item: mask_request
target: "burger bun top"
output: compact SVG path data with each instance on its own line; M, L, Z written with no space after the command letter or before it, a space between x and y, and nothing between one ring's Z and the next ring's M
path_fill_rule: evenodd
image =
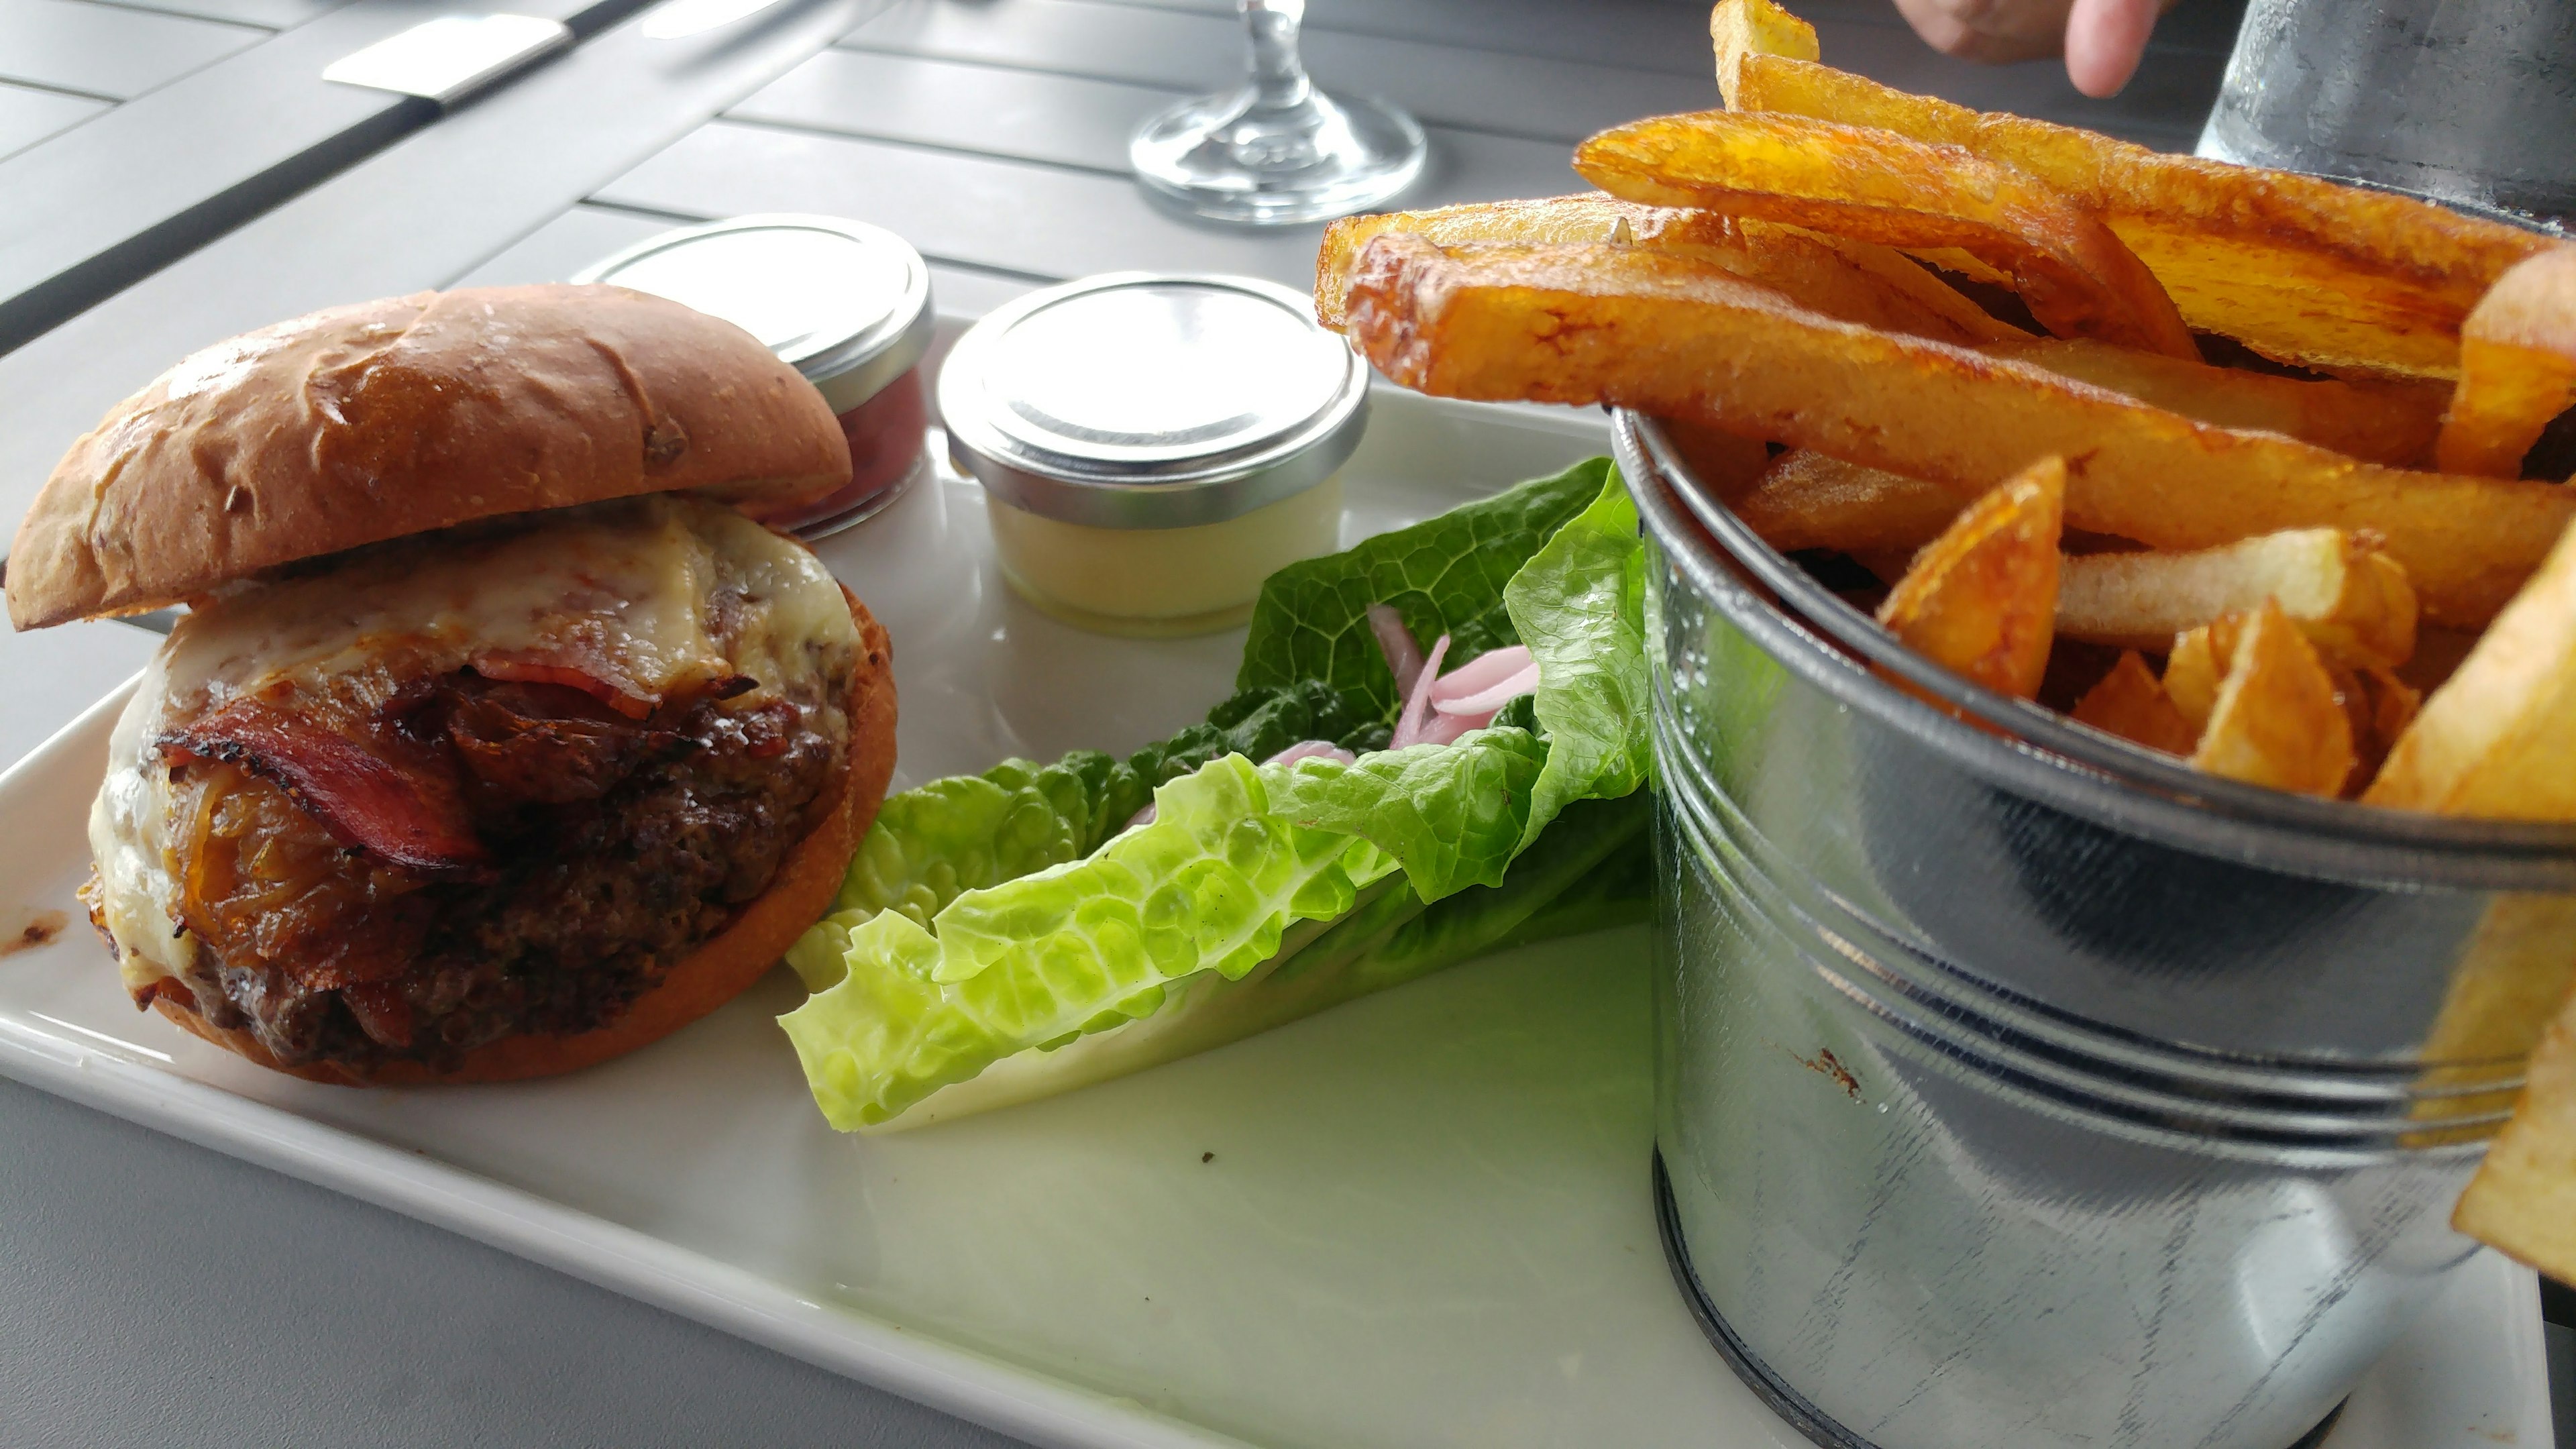
M483 519L660 491L694 491L725 501L789 504L843 487L852 475L847 443L830 408L806 380L740 327L662 298L612 286L546 285L423 293L325 310L239 336L191 355L115 408L60 460L17 532L7 560L6 599L17 629L164 607L287 563Z

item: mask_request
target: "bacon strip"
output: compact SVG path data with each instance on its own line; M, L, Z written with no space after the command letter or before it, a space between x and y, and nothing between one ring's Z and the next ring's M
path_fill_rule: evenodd
M307 716L273 707L247 695L155 742L166 764L179 764L194 759L232 764L275 784L340 843L400 867L437 874L470 873L488 862L488 853L475 834L466 804L454 781L435 771L405 766Z
M605 672L559 661L514 654L488 653L476 656L470 663L475 672L494 681L553 684L574 688L592 696L625 717L638 720L649 717L660 701L659 697L608 676Z

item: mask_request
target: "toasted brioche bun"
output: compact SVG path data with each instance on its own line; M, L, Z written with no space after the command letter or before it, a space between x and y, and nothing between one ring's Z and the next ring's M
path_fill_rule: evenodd
M730 925L673 966L662 982L605 1027L568 1037L528 1036L504 1038L470 1052L453 1070L440 1072L414 1061L395 1061L364 1068L332 1063L281 1064L248 1030L215 1028L200 1015L186 986L174 979L158 982L151 1006L191 1033L267 1068L333 1085L426 1085L520 1080L575 1071L639 1049L714 1011L766 974L795 939L826 912L883 799L895 758L896 701L888 635L859 600L844 589L864 648L849 700L849 754L837 808L787 854L767 891L747 905Z
M846 485L852 472L846 442L832 411L810 384L740 327L658 297L617 287L551 285L425 293L320 311L219 343L187 358L114 409L63 456L18 530L7 561L6 598L17 629L164 607L279 565L480 519L653 492L695 490L729 502L792 503Z

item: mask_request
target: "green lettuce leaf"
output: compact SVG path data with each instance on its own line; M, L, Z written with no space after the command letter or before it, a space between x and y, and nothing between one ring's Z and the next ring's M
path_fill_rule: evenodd
M1226 756L1158 790L1154 822L1118 836L1093 856L961 895L938 914L936 935L895 909L842 928L844 977L781 1018L827 1118L844 1130L885 1120L927 1095L1023 1050L1059 1043L1156 1012L1173 982L1204 972L1237 979L1277 954L1288 925L1349 913L1361 888L1394 869L1385 855L1347 836L1305 829L1270 814L1262 774L1240 756Z
M1507 584L1503 599L1513 624L1540 669L1541 681L1530 708L1549 746L1525 814L1522 848L1534 843L1567 804L1578 799L1625 797L1647 781L1651 773L1650 698L1644 634L1645 558L1636 509L1614 469L1588 508L1557 531Z
M1415 525L1371 538L1343 553L1293 564L1271 575L1256 604L1236 685L1243 689L1317 681L1366 697L1377 719L1392 721L1402 705L1366 615L1372 603L1391 604L1425 647L1443 631L1453 636L1446 664L1454 668L1493 648L1521 642L1503 602L1505 585L1553 534L1601 495L1611 460L1596 458Z
M783 1019L825 1113L842 1128L935 1120L1059 1091L1214 1046L1498 947L1641 918L1652 891L1647 850L1643 557L1633 510L1606 459L1273 577L1257 612L1238 693L1198 725L1122 759L1081 751L1047 767L1020 760L890 797L834 909L789 954L817 995ZM1419 637L1453 633L1453 661L1516 639L1528 643L1543 675L1538 692L1453 745L1384 751L1394 687L1364 613L1390 580ZM1361 756L1355 763L1250 764L1303 739L1331 739ZM1119 834L1156 785L1154 823Z
M1316 758L1264 769L1273 809L1303 826L1364 838L1401 862L1412 891L1426 902L1438 901L1469 885L1497 886L1522 846L1527 810L1550 749L1518 728L1472 731L1451 745L1422 745L1365 755L1350 765Z
M1428 907L1396 876L1360 889L1351 910L1331 920L1291 924L1277 953L1238 979L1207 971L1165 984L1162 1006L1148 1015L997 1059L991 1066L881 1115L847 1111L835 1121L890 1131L923 1126L1047 1097L1210 1050L1492 952L1566 935L1643 922L1651 905L1645 797L1574 805L1538 847L1522 855L1500 887L1473 887ZM836 1015L817 1018L815 1057L852 1043L851 1088L862 1087L856 1060L882 1060L906 1035L875 1028L889 1017L876 998L853 994L826 1004ZM927 994L900 993L897 999L921 1009Z

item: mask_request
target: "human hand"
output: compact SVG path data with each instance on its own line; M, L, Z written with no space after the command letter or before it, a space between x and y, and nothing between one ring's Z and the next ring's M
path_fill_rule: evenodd
M2085 94L2099 98L2116 94L2134 74L2157 17L2177 0L1894 0L1899 11L1926 42L1944 53L1985 62L2010 62L2063 53L2071 81Z

